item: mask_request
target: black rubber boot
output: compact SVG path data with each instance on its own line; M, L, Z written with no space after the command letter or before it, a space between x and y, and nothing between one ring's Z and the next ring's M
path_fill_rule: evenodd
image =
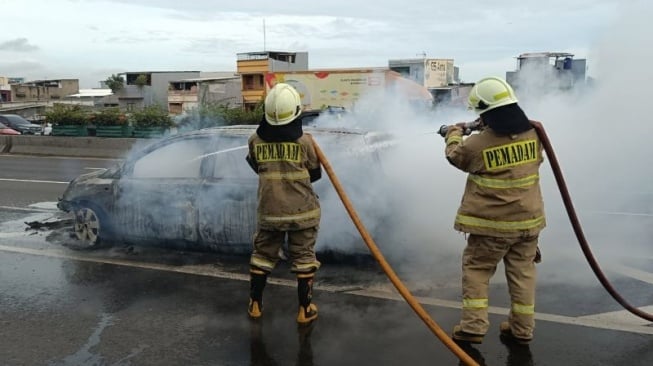
M298 283L297 287L298 291L299 309L297 318L297 322L301 324L306 324L311 322L317 318L318 313L317 306L312 303L312 291L314 274L298 274L297 279Z
M255 319L261 317L263 308L262 305L262 301L263 291L265 287L268 274L264 271L257 269L252 268L250 271L250 295L248 309L248 313L250 317Z

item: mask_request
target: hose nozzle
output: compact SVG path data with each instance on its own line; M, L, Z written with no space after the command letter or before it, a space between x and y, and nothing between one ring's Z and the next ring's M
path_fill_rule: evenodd
M464 122L455 124L455 126L461 127L463 131L463 135L470 135L472 132L480 129L482 125L480 119L469 122ZM446 125L442 125L437 132L443 137L445 137L448 131L450 126Z

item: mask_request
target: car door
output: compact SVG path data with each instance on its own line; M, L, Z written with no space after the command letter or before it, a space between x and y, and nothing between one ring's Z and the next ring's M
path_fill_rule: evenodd
M207 165L207 177L200 188L198 205L199 211L199 234L203 242L214 250L233 253L241 253L251 250L251 242L256 226L256 218L258 177L249 166L245 159L247 152L247 136L228 136L220 139L216 143L216 149L208 158Z
M126 163L122 176L114 188L115 215L120 229L127 237L147 240L196 242L198 238L197 225L198 219L197 194L201 185L203 156L209 147L210 139L203 136L181 139L158 147L139 157Z

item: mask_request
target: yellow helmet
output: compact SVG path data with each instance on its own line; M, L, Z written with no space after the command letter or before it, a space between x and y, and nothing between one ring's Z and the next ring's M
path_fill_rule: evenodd
M476 113L480 114L499 107L511 104L517 103L518 101L512 88L504 79L497 77L488 77L480 80L473 86L468 97L468 108L473 109Z
M265 99L265 116L266 120L270 125L279 126L288 124L297 118L301 113L301 97L294 87L285 83L277 83L268 93Z

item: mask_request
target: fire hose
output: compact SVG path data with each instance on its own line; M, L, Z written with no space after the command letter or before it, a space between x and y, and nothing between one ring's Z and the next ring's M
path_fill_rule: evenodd
M536 121L530 121L535 129L542 144L549 160L569 218L576 236L583 252L592 270L599 281L605 289L620 305L633 314L641 318L649 321L653 321L653 315L643 311L631 305L615 290L602 271L592 252L584 234L575 210L560 167L549 139L541 123Z
M463 362L468 365L478 365L478 363L456 344L429 315L401 281L378 248L357 214L325 155L318 144L314 142L316 153L320 161L353 222L370 251L392 283L406 301L428 327L440 340L447 347ZM636 308L625 300L614 288L604 274L594 256L586 239L574 207L558 161L551 143L541 123L537 121L531 121L547 155L567 213L571 224L582 251L593 272L606 291L625 309L637 316L648 321L653 321L653 315ZM474 130L480 127L480 122L476 120L462 125L464 134L468 135ZM442 126L438 132L442 135L446 134L447 126Z
M402 282L388 263L363 224L343 188L330 163L317 143L313 140L317 156L321 164L324 168L331 182L344 205L349 215L371 253L395 287L405 300L423 321L432 332L463 362L467 365L474 366L480 365L454 342L430 316Z
M574 207L559 164L556 157L554 150L542 124L537 121L531 121L531 124L535 129L549 160L567 213L574 232L582 251L592 270L599 281L604 288L622 307L631 313L641 318L649 321L653 321L653 315L637 308L628 303L614 288L605 276L593 254L583 232L582 228ZM457 125L462 128L464 135L468 135L473 131L479 129L482 125L478 119L472 122L460 123ZM448 126L442 125L438 133L444 136L447 132Z

